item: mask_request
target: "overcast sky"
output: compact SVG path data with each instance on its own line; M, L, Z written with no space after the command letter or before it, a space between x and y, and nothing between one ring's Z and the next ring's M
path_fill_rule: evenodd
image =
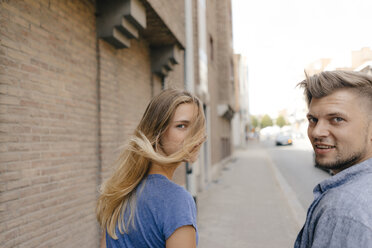
M304 77L304 67L319 58L333 58L338 66L348 66L351 62L351 51L360 49L364 47L372 47L372 0L254 0L232 0L233 8L233 29L234 51L246 56L248 60L250 99L250 109L252 114L265 114L276 115L279 110L294 107L302 97L299 89L295 89L295 85Z

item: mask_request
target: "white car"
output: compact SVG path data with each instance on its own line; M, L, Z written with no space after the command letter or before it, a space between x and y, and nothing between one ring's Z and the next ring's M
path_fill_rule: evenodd
M293 141L292 137L290 136L292 135L286 134L278 134L276 137L275 142L277 146L282 145L292 145Z

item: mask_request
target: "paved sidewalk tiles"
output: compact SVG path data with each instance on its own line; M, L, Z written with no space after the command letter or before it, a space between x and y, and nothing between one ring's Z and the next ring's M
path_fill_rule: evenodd
M198 215L199 243L198 247L203 248L280 248L293 247L296 236L302 224L303 210L299 210L287 194L291 194L282 184L280 176L271 161L266 151L257 144L252 143L244 150L240 150L234 153L234 159L226 165L218 181L210 184L208 189L198 194Z

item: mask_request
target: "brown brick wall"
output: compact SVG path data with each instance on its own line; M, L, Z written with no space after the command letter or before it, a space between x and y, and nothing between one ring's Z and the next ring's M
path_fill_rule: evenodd
M2 129L1 138L1 191L0 203L1 241L2 247L67 247L72 245L90 247L95 246L97 239L96 223L94 215L94 205L96 194L97 157L96 152L97 135L95 34L94 5L88 1L71 2L53 1L1 1L1 74L1 115L0 120Z
M101 67L101 128L102 132L101 137L103 179L106 179L111 172L111 164L116 159L121 147L136 127L151 97L151 79L149 49L145 41L141 41L131 40L131 45L130 49L117 50L104 41L100 41Z
M153 92L159 91L160 79L151 74L149 45L144 39L132 40L130 49L117 50L103 41L99 41L99 64L97 60L95 18L94 2L88 0L74 1L48 1L1 1L0 6L0 161L0 247L97 247L99 235L94 212L97 194L97 185L101 178L105 179L111 171L110 167L120 149L137 124ZM167 79L168 84L183 87L183 57L181 63L172 70ZM176 173L177 183L184 184L184 167ZM100 158L102 167L102 174L100 170Z

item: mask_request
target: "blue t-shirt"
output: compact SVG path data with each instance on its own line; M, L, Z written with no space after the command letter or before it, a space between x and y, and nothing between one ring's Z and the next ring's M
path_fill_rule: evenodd
M177 229L183 226L192 225L196 231L196 239L198 243L198 234L196 222L196 208L195 203L191 195L182 187L169 180L165 176L157 174L150 174L146 179L141 182L136 191L137 199L134 220L134 228L130 224L128 233L121 234L116 227L117 240L113 240L107 233L106 238L106 246L109 248L135 248L139 247L143 248L148 247L154 248L165 247L166 241L173 233ZM124 216L127 219L128 210Z

